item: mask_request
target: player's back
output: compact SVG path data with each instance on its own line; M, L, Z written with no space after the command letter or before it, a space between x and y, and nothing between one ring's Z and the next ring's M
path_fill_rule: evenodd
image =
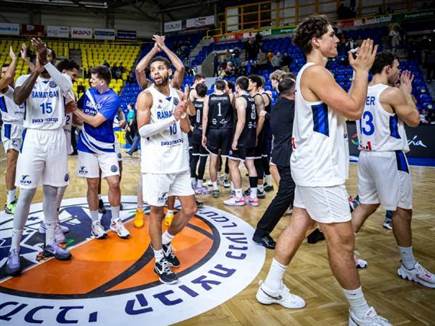
M233 118L234 114L233 109L230 98L227 94L214 94L209 95L209 100L208 104L209 108L208 119L209 128L224 129L233 129Z

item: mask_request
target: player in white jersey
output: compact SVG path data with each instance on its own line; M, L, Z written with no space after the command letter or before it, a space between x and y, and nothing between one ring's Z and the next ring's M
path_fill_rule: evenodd
M27 220L31 202L39 184L43 185L44 198L43 207L47 230L44 253L62 260L68 259L72 256L69 251L58 246L55 241L55 229L58 218L56 196L59 188L67 185L69 180L65 139L63 128L65 120L65 97L72 87L71 81L63 76L52 63L55 59L54 51L48 50L45 44L39 39L32 39L32 43L37 51L37 61L33 72L29 75L25 75L18 78L14 92L14 100L17 105L25 104L25 113L23 126L26 130L21 153L18 159L17 176L16 185L20 187L20 193L14 218L11 247L7 263L7 273L14 275L21 271L19 256L20 244L24 226Z
M190 101L186 101L183 94L169 85L170 64L165 58L157 57L150 62L150 71L154 84L139 94L136 105L138 126L141 137L141 168L143 183L143 192L144 200L151 206L149 231L155 258L155 265L154 270L162 282L172 284L177 282L177 276L172 272L171 267L178 267L180 263L172 249L171 241L183 228L196 211L196 205L193 191L190 180L188 144L187 134L190 130L190 123L186 110L187 102L191 105ZM178 196L182 207L179 213L173 220L167 231L162 234L163 208L169 196Z
M22 139L22 122L24 114L24 106L20 106L16 105L13 99L13 85L17 58L11 47L9 54L11 58L11 62L3 65L1 69L0 90L0 112L3 122L1 137L3 144L3 148L6 155L6 164L5 183L7 194L7 201L5 204L4 209L7 214L14 214L16 207L16 195L15 178L17 161Z
M418 111L412 98L412 83L413 77L409 72L405 71L400 75L398 59L392 54L386 52L378 55L371 70L373 77L368 89L367 97L362 118L357 123L357 128L360 145L360 154L358 170L358 190L360 205L352 212L352 222L355 232L359 231L365 220L381 205L387 210L393 211L393 231L399 250L401 258L401 264L396 273L404 279L412 280L426 287L435 288L435 275L426 270L421 264L417 262L413 255L411 226L412 214L412 183L411 174L405 153L409 150L404 124L413 127L417 127L420 121ZM394 88L400 77L400 86Z
M282 232L277 242L275 255L266 279L257 292L257 300L264 304L278 303L288 308L301 308L305 306L304 300L296 295L291 294L282 281L288 264L294 256L305 237L306 232L317 222L325 235L327 242L330 266L350 305L349 318L349 325L390 325L387 320L377 315L373 307L369 307L364 297L353 258L354 238L345 185L347 174L348 157L346 157L345 126L345 119L358 119L362 113L363 104L367 94L368 72L374 60L377 48L370 39L363 41L356 59L349 52L349 62L356 74L350 92L346 93L335 81L332 74L325 68L328 58L336 57L338 40L332 27L325 16L310 16L297 26L293 41L306 54L307 62L300 70L296 78L295 113L293 128L293 152L291 158L291 172L296 185L293 214L286 229Z

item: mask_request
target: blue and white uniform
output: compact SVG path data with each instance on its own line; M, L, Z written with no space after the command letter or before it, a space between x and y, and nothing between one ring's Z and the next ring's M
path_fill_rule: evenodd
M189 152L188 135L181 130L180 121L174 121L170 126L161 132L152 136L145 138L141 137L141 170L143 177L143 193L144 201L153 206L164 206L168 196L188 196L194 194L190 181ZM153 85L146 90L151 93L153 99L152 102L150 124L155 123L160 120L171 118L174 110L180 100L177 92L175 88L170 87L170 96L165 96Z
M292 143L294 148L291 157L291 172L296 185L294 206L306 209L311 218L321 223L336 223L349 221L351 217L348 202L348 196L345 186L345 181L348 176L348 166L349 162L346 126L345 118L331 109L322 101L312 102L306 101L303 97L300 84L304 71L315 63L306 63L299 72L296 79L295 108Z
M16 185L23 188L36 188L40 183L56 187L63 187L67 185L69 180L68 171L65 134L63 130L65 122L65 96L72 86L70 82L55 69L57 75L56 80L60 81L60 86L53 77L48 78L38 77L30 94L24 103L25 108L23 125L25 129L23 140L23 145L18 159ZM20 87L30 75L23 75L18 78L16 82L16 88ZM46 69L51 71L56 68L50 64L52 69Z
M3 147L6 154L8 150L12 149L16 151L20 150L22 142L22 137L23 127L22 127L24 115L24 104L19 106L15 104L13 97L14 89L9 86L5 93L0 93L0 113L2 117L3 123L1 137L3 143Z
M78 161L77 172L78 176L88 178L99 178L99 168L102 172L102 177L106 177L114 175L119 175L119 168L117 156L115 150L115 138L113 130L113 122L120 104L120 98L111 88L101 94L94 88L91 88L78 100L78 106L86 114L93 116L100 114L104 116L106 120L98 127L94 127L84 122L83 127L80 132L77 145L78 153Z
M376 84L369 87L363 114L361 120L357 120L357 129L360 153L358 171L358 193L362 204L381 204L385 209L394 211L398 207L405 209L412 209L412 179L405 153L409 150L404 124L395 113L387 112L380 101L381 94L391 86Z

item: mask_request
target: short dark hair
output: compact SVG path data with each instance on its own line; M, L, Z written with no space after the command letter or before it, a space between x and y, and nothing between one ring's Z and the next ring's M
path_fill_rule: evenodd
M395 55L390 52L385 51L377 54L374 62L370 70L370 72L372 75L381 73L385 66L392 66L394 62L395 59L399 60L399 58Z
M2 68L4 68L9 67L10 63L4 63L2 66Z
M220 79L221 80L216 80L215 84L215 88L218 90L222 90L221 91L225 90L226 86L227 85L225 81Z
M157 56L159 57L154 57L151 61L150 60L149 67L155 62L163 62L168 69L169 69L171 65L168 59L164 58L165 57Z
M90 69L90 73L92 74L96 74L98 78L105 80L107 84L110 84L111 78L112 78L110 69L106 66L104 65L100 65Z
M78 64L73 60L64 59L57 64L57 69L61 72L64 70L68 70L70 71L74 69L80 70L80 68Z
M247 78L253 82L256 83L257 87L258 88L262 86L263 86L263 81L261 77L257 75L251 75Z
M284 78L280 80L278 86L278 91L282 94L288 95L289 93L290 92L291 92L295 85L295 81L293 79L289 78Z
M282 79L291 79L296 80L296 77L294 73L290 72L283 74L281 78Z
M226 81L227 83L228 88L232 91L236 90L235 89L234 83L230 81Z
M206 85L203 83L199 83L201 84L197 84L195 87L196 92L198 96L203 97L207 94L208 89Z
M243 90L248 90L249 84L249 79L247 77L243 76L242 76L238 78L237 77L236 84Z
M205 79L204 75L199 73L195 75L194 78L195 81L202 79Z
M322 15L317 15L305 18L297 27L293 39L294 44L296 45L306 54L311 53L312 49L311 39L314 37L319 38L327 32L330 24L326 16Z

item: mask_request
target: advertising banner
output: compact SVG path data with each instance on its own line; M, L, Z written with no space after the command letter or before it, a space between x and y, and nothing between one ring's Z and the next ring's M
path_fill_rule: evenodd
M179 21L175 21L165 22L164 25L164 30L165 34L167 32L179 31L182 30L182 20L177 20Z
M45 33L44 32L44 26L42 25L38 25L24 24L22 25L21 34L23 36L29 36L33 37L35 36L39 37L43 37Z
M1 23L0 24L0 35L10 35L19 36L20 32L20 26L19 24Z
M201 27L215 24L215 19L214 15L209 15L211 16L206 16L188 19L186 21L186 28L190 28Z
M94 31L94 37L95 39L104 40L114 40L115 38L115 30L113 29L103 29L95 28Z
M132 30L117 30L117 34L116 38L120 39L124 39L135 40L137 37L137 32Z
M70 36L70 27L66 26L47 26L47 35L48 37L63 38L69 38Z
M92 30L91 28L79 27L71 27L71 38L82 39L92 39L92 34L93 36Z

